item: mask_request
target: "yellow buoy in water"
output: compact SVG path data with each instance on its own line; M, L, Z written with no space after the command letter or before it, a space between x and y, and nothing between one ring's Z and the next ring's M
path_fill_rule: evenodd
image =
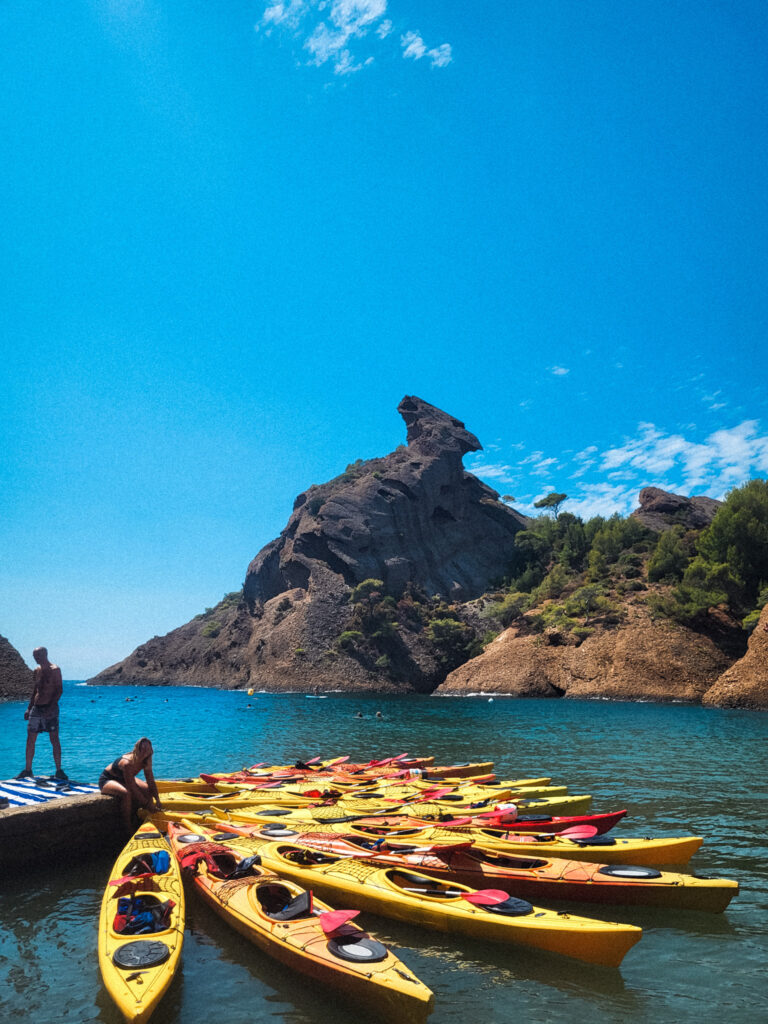
M247 692L248 695L251 696L254 694L254 690L253 688L249 688Z

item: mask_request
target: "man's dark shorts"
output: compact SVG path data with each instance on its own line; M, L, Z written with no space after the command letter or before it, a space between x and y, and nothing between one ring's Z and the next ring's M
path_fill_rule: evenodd
M58 731L59 719L59 710L58 703L43 705L34 705L30 712L28 722L28 732L35 733L47 732L53 733Z

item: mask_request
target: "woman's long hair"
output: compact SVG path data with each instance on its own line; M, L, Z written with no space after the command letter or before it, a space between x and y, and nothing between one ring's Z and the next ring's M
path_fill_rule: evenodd
M151 740L146 737L142 737L135 743L132 753L133 760L139 763L144 763L151 758L153 752ZM149 753L142 753L142 748L146 750L147 746L149 749Z

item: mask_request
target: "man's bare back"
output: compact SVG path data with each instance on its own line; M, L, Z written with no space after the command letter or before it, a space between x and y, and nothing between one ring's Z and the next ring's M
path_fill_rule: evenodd
M63 687L61 669L50 661L35 668L33 673L34 691L33 703L37 705L47 705L58 701L61 696Z

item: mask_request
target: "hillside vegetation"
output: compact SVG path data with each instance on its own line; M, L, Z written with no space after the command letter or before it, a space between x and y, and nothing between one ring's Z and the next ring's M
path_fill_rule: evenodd
M429 598L415 587L399 597L386 594L382 580L368 579L351 591L352 623L337 639L337 647L365 662L367 669L396 676L404 642L418 633L446 672L479 653L502 630L514 624L522 635L556 631L564 643L578 644L598 630L614 628L625 619L628 604L646 603L654 618L669 619L696 631L721 636L724 617L731 628L726 641L731 649L745 642L768 599L768 480L754 480L731 492L706 529L689 529L681 523L657 534L631 516L594 517L586 521L566 511L541 515L516 535L514 556L497 586L472 603L456 604Z

